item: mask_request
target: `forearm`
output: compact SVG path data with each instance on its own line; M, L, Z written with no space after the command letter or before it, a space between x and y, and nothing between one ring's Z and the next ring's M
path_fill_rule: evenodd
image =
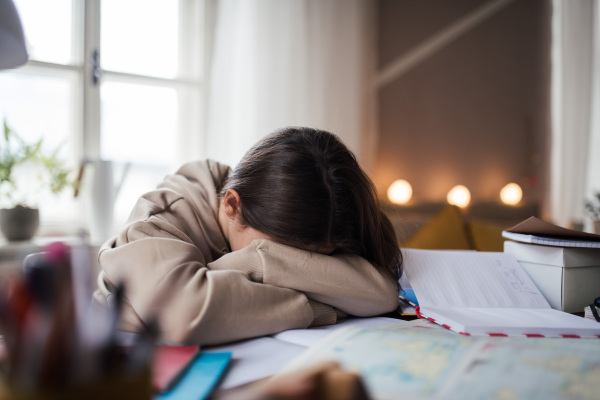
M162 338L168 341L206 344L214 344L274 333L287 329L306 328L313 322L314 316L311 305L305 295L295 290L252 282L246 274L240 271L211 271L193 257L196 251L193 246L183 241L160 238L148 238L103 251L101 257L105 279L111 286L123 281L126 288L126 301L131 310L144 323L154 318L159 322ZM163 257L168 248L169 257Z
M327 256L298 249L267 240L257 240L241 251L229 254L208 265L212 269L233 269L244 270L254 281L285 288L301 291L310 299L329 305L352 315L361 316L377 315L395 310L398 303L397 282L360 257L352 255Z

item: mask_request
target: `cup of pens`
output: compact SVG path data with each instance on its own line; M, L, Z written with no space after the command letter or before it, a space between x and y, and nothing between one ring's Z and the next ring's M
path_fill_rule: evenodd
M119 340L117 327L120 316L120 301L115 302L112 308L96 306L92 303L92 269L90 264L89 247L84 237L80 242L69 246L59 242L50 244L42 252L29 255L25 258L22 271L0 282L0 330L3 340L3 347L0 352L2 370L0 398L21 399L148 399L152 398L151 369L153 331L139 336L139 340L132 345L124 346ZM120 287L119 298L123 296L124 288Z

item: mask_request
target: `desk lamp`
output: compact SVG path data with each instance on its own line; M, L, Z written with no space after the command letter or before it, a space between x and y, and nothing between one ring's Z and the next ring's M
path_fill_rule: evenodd
M26 63L28 59L28 55L26 50L24 34L21 22L15 6L12 0L0 0L0 70L15 68L20 66Z

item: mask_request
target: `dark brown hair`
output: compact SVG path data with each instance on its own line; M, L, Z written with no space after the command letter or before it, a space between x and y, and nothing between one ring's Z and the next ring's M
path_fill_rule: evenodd
M229 189L235 189L241 198L241 222L288 245L302 247L314 245L335 248L335 252L357 254L397 279L401 273L402 257L392 225L380 209L375 188L371 181L359 166L354 155L335 135L325 131L302 127L288 127L268 135L251 148L244 156L221 191L221 196Z

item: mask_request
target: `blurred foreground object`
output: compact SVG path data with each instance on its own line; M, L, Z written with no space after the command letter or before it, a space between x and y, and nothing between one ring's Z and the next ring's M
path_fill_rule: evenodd
M81 242L71 246L58 242L48 245L43 252L31 254L24 259L23 270L1 282L0 293L0 326L5 342L5 357L1 379L8 398L27 399L105 399L150 399L152 395L151 378L151 364L157 328L150 323L147 331L138 336L133 346L123 347L119 342L117 329L124 292L122 284L117 288L110 308L94 307L92 303L91 274L89 247L85 238L81 238Z
M346 371L335 361L322 361L296 371L274 376L258 386L252 385L248 387L216 396L216 399L229 400L337 400L369 400L370 398L358 373Z

